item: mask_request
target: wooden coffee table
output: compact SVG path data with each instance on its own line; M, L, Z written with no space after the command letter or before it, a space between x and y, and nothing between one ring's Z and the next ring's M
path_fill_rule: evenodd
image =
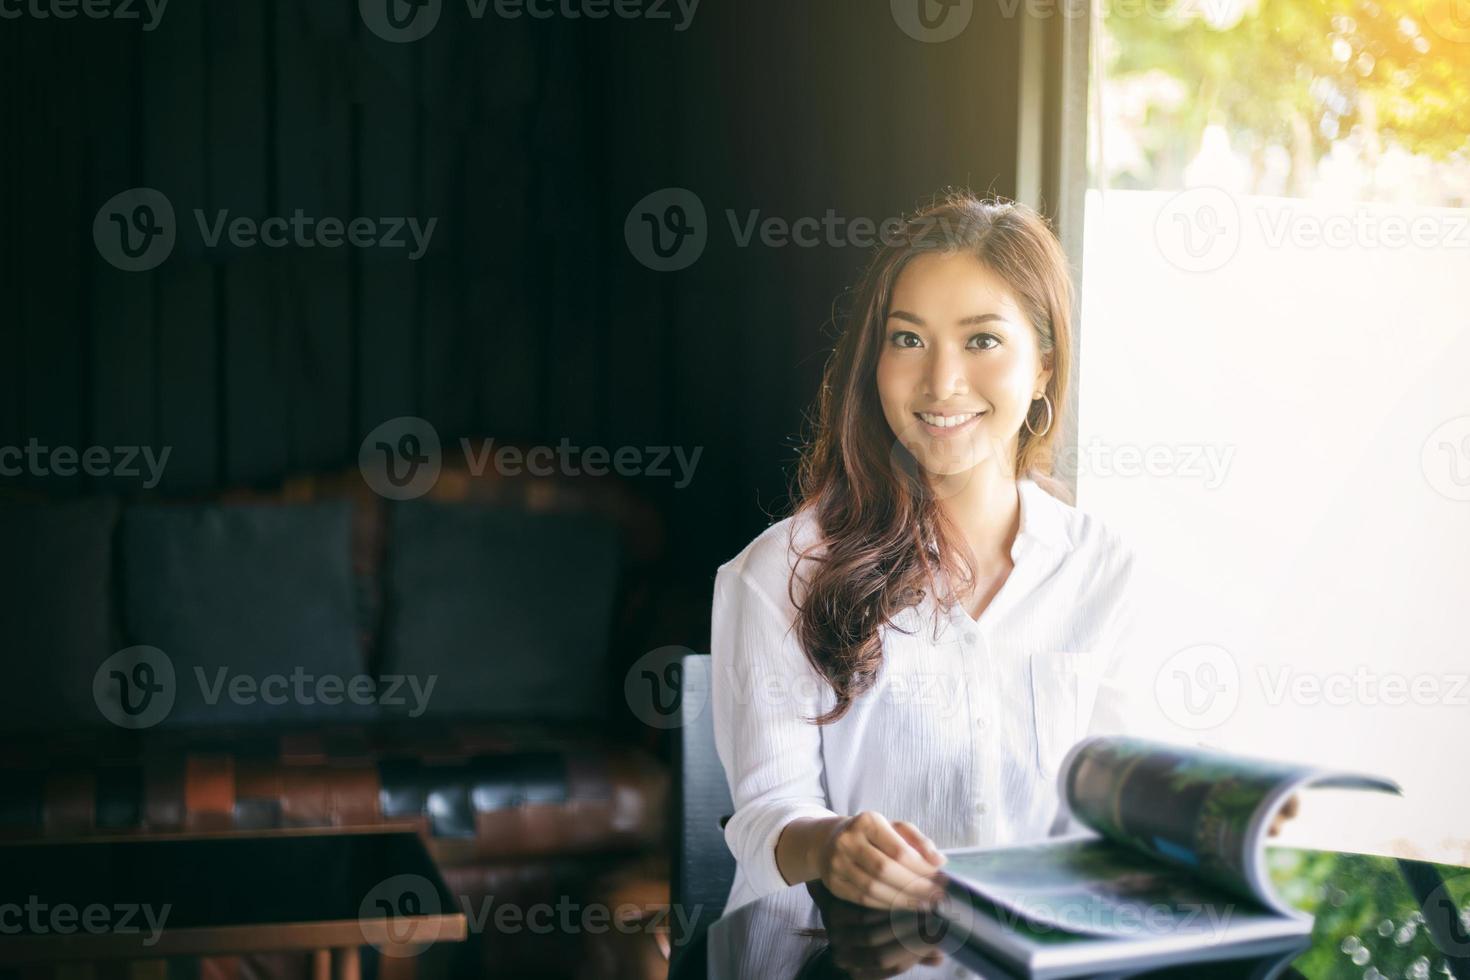
M309 830L258 833L187 834L0 843L0 964L110 959L150 960L183 955L211 956L260 952L312 952L315 980L358 980L361 945L372 944L384 957L410 958L434 943L464 941L467 922L415 832Z

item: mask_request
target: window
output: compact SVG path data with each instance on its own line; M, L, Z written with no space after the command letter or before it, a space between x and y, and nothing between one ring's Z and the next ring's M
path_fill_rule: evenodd
M1400 781L1408 798L1307 804L1293 831L1310 842L1411 853L1409 840L1435 858L1470 860L1462 814L1470 808L1470 784L1457 767L1470 716L1470 208L1470 23L1454 0L1109 0L1093 34L1081 332L1078 500L1128 537L1146 566L1141 664L1133 682L1153 690L1164 713L1208 743L1384 774Z

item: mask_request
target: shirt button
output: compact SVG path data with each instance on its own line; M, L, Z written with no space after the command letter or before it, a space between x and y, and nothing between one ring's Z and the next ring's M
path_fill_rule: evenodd
M974 721L978 730L985 730L987 727L987 721L983 718L978 718Z
M977 814L984 815L988 809L987 805L983 802L977 801L974 805L974 809Z
M972 631L968 631L964 633L963 638L966 643L973 644L977 641L978 638L976 633Z

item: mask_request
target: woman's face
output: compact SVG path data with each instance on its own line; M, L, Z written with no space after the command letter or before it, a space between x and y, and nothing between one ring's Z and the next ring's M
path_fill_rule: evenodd
M931 477L961 474L988 460L1002 464L1004 473L1013 471L1018 434L1034 396L1044 390L1051 374L1039 349L1036 333L1007 284L978 258L966 253L928 253L909 261L895 284L877 367L877 387L885 418L896 437Z

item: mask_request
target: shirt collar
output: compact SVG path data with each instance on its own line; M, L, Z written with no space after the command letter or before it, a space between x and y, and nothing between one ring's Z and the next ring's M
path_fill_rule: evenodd
M1019 518L1016 541L1032 541L1062 551L1070 550L1071 544L1063 511L1064 504L1041 487L1028 477L1022 477L1017 480L1019 504ZM930 549L932 553L935 546L931 538ZM1017 547L1013 544L1012 552L1013 558Z
M1016 539L1012 547L1012 559L1016 560L1032 541L1063 553L1071 548L1071 539L1067 531L1063 503L1054 497L1028 477L1021 477L1017 481L1020 514ZM956 605L949 609L948 617L953 623L970 623L968 615L961 606ZM919 614L910 606L899 615ZM941 592L948 576L940 571ZM925 602L937 602L937 597L926 594Z
M1063 504L1029 477L1023 477L1017 480L1020 513L1017 538L1026 538L1060 550L1069 549L1071 542L1064 523Z

